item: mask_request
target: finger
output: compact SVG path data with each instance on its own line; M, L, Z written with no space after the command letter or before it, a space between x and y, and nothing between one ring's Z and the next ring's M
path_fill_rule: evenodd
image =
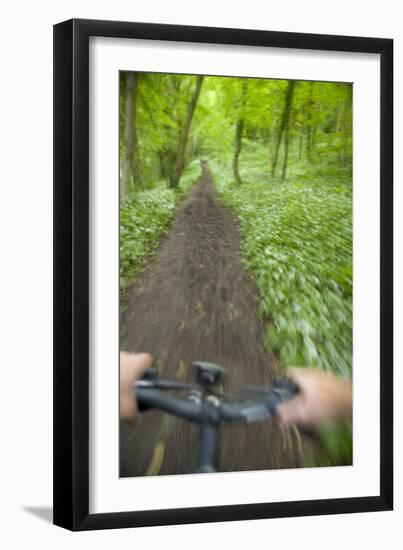
M304 390L308 384L309 384L316 372L312 368L298 367L289 367L287 370L287 376L302 390Z
M152 358L150 354L146 353L141 353L134 356L137 359L135 368L138 379L139 378L143 375L146 370L151 366L152 362Z
M307 417L306 412L306 406L303 397L295 397L295 398L287 402L279 404L276 409L276 413L281 423L288 425L291 424L302 424L306 423Z
M121 382L125 386L127 384L131 385L137 380L142 377L144 373L150 366L152 362L152 358L150 354L144 353L140 353L138 354L126 354L124 358L124 362L121 366Z
M121 419L127 421L132 419L135 415L137 411L136 404L133 396L128 392L123 392L120 396L120 415Z

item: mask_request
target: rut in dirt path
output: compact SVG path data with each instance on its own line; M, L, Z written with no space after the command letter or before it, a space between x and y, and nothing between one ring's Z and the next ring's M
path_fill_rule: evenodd
M127 306L121 324L121 350L149 352L155 357L160 376L192 381L190 365L195 360L210 361L224 366L229 372L224 384L224 390L234 390L250 385L270 385L275 374L273 364L266 352L263 342L263 326L257 315L257 293L241 262L240 253L241 238L238 223L232 211L223 205L217 194L208 168L204 164L202 176L185 201L178 207L172 227L155 255L151 258L145 271L138 278L128 293ZM120 476L132 476L182 473L195 470L197 453L197 432L195 426L157 411L149 411L139 417L134 426L121 425L120 462ZM226 426L221 430L220 471L227 471L300 467L300 455L296 444L298 437L292 430L283 431L269 420L257 424Z

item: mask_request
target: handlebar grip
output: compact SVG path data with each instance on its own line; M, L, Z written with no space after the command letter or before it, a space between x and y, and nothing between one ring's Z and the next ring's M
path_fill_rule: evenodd
M157 370L153 367L148 367L141 378L142 381L154 381L157 377ZM145 401L138 398L138 391L137 389L136 396L137 401L138 405L138 408L139 412L143 412L149 409L150 407Z
M142 380L151 381L156 379L157 377L157 369L153 367L150 367L146 369L141 379Z
M137 390L136 394L136 398L137 402L138 410L140 413L144 412L153 407L145 401L145 400L141 398L141 394L139 397L139 393Z

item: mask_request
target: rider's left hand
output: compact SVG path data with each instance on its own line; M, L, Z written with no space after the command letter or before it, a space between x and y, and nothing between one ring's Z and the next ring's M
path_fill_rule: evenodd
M120 352L120 416L122 420L133 420L138 413L138 409L133 386L136 381L142 377L147 368L149 368L152 362L152 359L150 355L145 353L135 354L124 352Z

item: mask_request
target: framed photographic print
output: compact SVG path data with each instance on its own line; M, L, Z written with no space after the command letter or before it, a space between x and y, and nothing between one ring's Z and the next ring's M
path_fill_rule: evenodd
M393 377L392 355L393 333L393 131L393 41L384 39L72 19L54 26L54 523L68 529L79 530L388 510L393 506Z

